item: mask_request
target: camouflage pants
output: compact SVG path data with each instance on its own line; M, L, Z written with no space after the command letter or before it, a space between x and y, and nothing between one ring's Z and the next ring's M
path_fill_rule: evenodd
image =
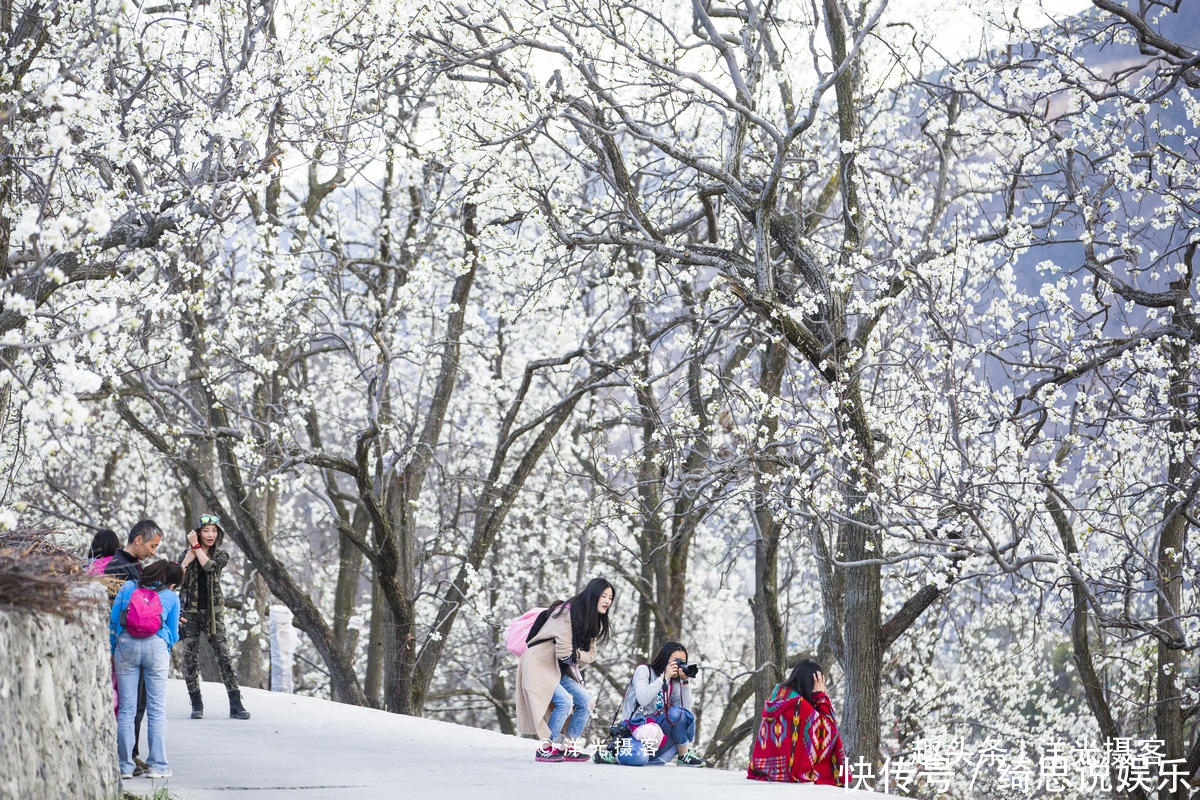
M200 637L207 636L217 661L224 685L229 693L239 691L237 679L230 656L229 645L223 619L223 614L217 613L213 632L209 633L209 616L212 610L194 610L183 613L186 620L183 626L181 641L183 648L183 666L185 683L189 692L199 692L199 660Z

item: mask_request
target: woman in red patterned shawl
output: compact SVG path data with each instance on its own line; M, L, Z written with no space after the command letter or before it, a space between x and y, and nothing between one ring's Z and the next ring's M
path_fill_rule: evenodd
M753 748L747 777L757 780L842 785L845 757L831 702L825 692L825 680L820 666L812 660L803 660L795 666L787 681L777 686L765 704Z

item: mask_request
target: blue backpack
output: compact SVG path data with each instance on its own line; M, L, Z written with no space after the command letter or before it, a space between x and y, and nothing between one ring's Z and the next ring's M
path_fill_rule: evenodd
M649 760L649 755L644 745L640 740L631 737L619 741L616 752L618 764L629 766L645 766Z

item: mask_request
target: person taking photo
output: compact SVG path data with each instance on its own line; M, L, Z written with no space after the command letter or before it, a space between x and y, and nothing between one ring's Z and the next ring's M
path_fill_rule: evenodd
M674 758L679 766L706 767L706 762L689 751L695 736L695 719L692 709L691 679L696 674L696 667L688 665L688 652L680 642L666 641L650 664L639 665L635 670L625 694L620 717L628 731L635 733L640 727L654 722L662 732L662 738L654 743L657 753L647 763L651 765L664 765ZM598 763L618 763L615 752L610 749L598 749L592 759Z

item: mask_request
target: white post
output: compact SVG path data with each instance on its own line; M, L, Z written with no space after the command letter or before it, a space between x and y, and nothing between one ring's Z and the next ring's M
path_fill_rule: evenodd
M292 624L294 615L286 606L272 605L269 612L271 659L271 691L293 693L293 662L296 640L295 631Z

